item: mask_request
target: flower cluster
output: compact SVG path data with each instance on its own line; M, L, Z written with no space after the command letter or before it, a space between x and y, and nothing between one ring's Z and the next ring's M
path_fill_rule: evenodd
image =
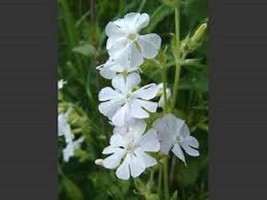
M84 141L84 137L83 136L79 138L76 140L74 140L74 135L71 130L70 124L68 122L68 117L72 110L70 107L65 113L59 113L58 116L58 137L63 136L65 140L66 146L63 150L62 152L63 154L63 160L66 162L68 162L71 156L72 158L75 154L75 150L79 148L80 148L81 143ZM65 83L67 83L62 80L61 79L58 83L58 88L59 90L62 89Z
M153 128L148 129L145 119L149 118L150 113L156 113L158 106L163 107L164 101L162 94L162 86L153 83L143 86L139 86L141 82L140 67L143 63L145 59L152 59L156 57L161 45L161 39L157 34L153 33L142 35L139 34L140 30L149 25L149 18L148 14L130 13L121 18L107 24L105 31L108 38L106 46L109 56L108 62L98 67L101 75L107 79L111 79L112 87L104 87L99 93L99 99L101 102L99 106L99 111L110 120L110 124L114 126L113 134L110 139L109 146L104 149L102 153L109 156L104 159L97 159L95 163L109 169L116 169L116 176L121 179L127 180L131 177L135 178L141 174L147 168L157 164L157 160L148 153L161 151L166 154L172 149L173 153L185 163L185 159L181 147L190 155L195 156L199 155L197 149L199 145L196 139L192 137L186 124L181 120L170 114L167 115L155 122ZM161 97L159 103L152 100L160 93ZM167 95L169 100L171 94L169 89Z

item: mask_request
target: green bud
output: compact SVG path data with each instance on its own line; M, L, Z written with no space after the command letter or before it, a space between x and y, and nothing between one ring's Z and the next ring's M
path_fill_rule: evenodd
M201 24L195 32L191 39L192 45L198 45L203 39L206 33L207 28L207 24L206 22L202 24Z

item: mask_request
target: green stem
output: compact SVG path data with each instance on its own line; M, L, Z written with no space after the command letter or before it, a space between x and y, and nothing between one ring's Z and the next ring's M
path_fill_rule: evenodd
M166 65L162 65L162 75L163 89L164 105L164 113L165 115L168 111L167 104L167 96L166 92L167 86L165 85L167 85L166 70Z
M165 196L165 200L169 200L170 199L169 190L169 180L168 165L168 159L166 156L164 159L164 169L163 173L164 177L164 188Z
M175 106L177 98L178 92L178 87L180 75L180 71L181 67L180 62L180 12L179 7L176 7L175 10L175 43L173 53L175 59L175 63L176 67L175 76L173 92L172 111Z
M159 170L158 183L158 188L157 191L158 189L158 194L161 194L162 180L162 166L161 164Z

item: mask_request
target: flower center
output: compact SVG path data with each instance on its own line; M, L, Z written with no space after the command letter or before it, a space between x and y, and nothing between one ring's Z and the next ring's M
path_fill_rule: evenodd
M126 151L128 152L132 152L134 149L134 143L133 142L129 142L126 147Z
M132 94L133 93L129 92L125 94L124 93L124 97L126 101L128 101L132 98Z
M128 35L128 39L132 40L130 41L135 41L137 38L137 34L135 33L131 33Z
M179 143L183 141L184 139L185 138L179 135L177 136L176 137L177 142L179 142Z

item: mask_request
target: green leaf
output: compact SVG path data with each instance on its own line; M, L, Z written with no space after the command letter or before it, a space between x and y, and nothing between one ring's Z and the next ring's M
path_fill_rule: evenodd
M80 190L77 186L73 181L66 177L64 177L63 180L63 186L66 192L66 195L70 198L68 199L75 200L84 200L83 196Z
M86 43L84 43L79 46L73 48L72 51L76 53L80 54L87 57L91 57L95 55L96 55L96 51L95 47L90 44Z

